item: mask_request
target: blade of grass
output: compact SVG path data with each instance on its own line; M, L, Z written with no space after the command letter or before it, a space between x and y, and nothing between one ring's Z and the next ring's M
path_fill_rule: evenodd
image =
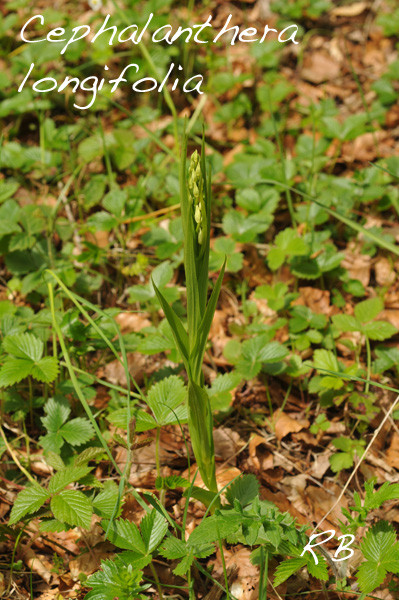
M128 453L128 458L123 474L113 458L108 446L105 441L94 417L81 389L73 368L67 348L60 328L56 320L54 304L54 298L52 284L48 284L51 309L53 320L53 325L58 337L72 382L78 397L87 414L95 430L97 435L112 463L121 477L118 493L118 500L112 516L115 516L119 508L123 491L126 485L128 473L131 462L131 457ZM122 355L124 360L121 360L113 345L106 337L98 326L73 295L64 285L55 273L49 271L81 312L106 342L123 366L128 384L127 413L127 435L129 440L129 434L131 417L130 408L130 376L124 344L118 327L113 320L119 337ZM133 487L132 492L141 507L148 511L148 507ZM92 309L109 318L108 315L90 303L85 301ZM134 379L133 380L136 386L141 393Z
M331 209L310 195L297 189L272 179L263 179L258 183L271 183L279 187L287 188L296 193L311 200L326 211L331 216L342 222L354 230L375 242L378 245L388 250L398 256L399 256L399 247L379 237L371 231L365 228L361 225L338 212Z
M51 283L48 284L50 306L53 322L53 326L56 332L64 357L65 361L73 386L78 397L96 433L99 440L112 464L119 475L123 475L114 459L93 415L74 372L68 351L64 339L62 332L57 322L55 311L53 287Z

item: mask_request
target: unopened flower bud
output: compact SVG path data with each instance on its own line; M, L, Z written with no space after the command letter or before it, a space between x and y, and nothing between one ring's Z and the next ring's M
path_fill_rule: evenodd
M198 233L198 244L201 245L203 241L203 230L200 226Z
M199 204L197 204L195 208L195 213L194 218L197 224L200 224L202 220L201 205Z

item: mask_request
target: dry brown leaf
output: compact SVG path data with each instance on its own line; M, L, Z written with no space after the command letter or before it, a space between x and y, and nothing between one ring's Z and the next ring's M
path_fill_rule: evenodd
M236 579L231 586L230 590L237 600L257 600L259 590L258 586L259 582L259 573L258 568L251 563L250 558L251 550L248 548L236 547L234 548L224 549L224 558L228 569L236 565L238 569ZM215 574L218 575L223 573L222 563L219 550L215 566Z
M317 479L321 479L330 467L329 457L330 457L332 453L330 450L326 450L326 451L320 454L315 455L315 459L312 464L310 470L310 475Z
M217 459L221 459L225 463L235 466L236 464L236 454L244 444L241 439L239 434L231 429L221 427L214 430L214 436L213 434L214 441L215 455Z
M397 469L399 469L399 433L394 432L391 440L390 445L386 452L385 458L388 465Z
M274 464L273 454L268 448L265 442L264 438L254 433L251 437L248 448L249 452L249 457L248 462L249 466L256 471L263 471L268 470L273 468Z
M24 562L30 570L31 569L34 573L37 573L48 585L50 582L57 583L58 581L58 575L51 571L53 566L48 560L45 555L37 553L30 547L25 546L21 548L21 555Z
M148 314L146 313L121 312L114 318L120 327L122 334L139 331L142 329L151 325L151 322L148 318Z
M79 555L77 558L70 561L69 566L71 576L74 581L78 581L80 573L87 575L90 575L100 567L101 561L112 557L114 553L110 549L111 545L108 542L99 544L95 547L90 547L88 552Z
M357 16L363 13L368 7L368 3L363 1L355 2L353 4L335 7L330 11L330 15L337 17L352 17Z
M295 419L278 409L273 416L273 420L277 439L280 440L288 434L301 431L305 427L309 427L309 421L306 419Z
M378 284L382 286L388 285L392 285L395 280L395 271L394 273L392 262L384 256L378 259L374 266L375 273L375 277Z
M152 375L153 373L161 368L172 364L164 359L161 354L149 355L144 355L137 352L127 354L127 358L129 371L132 376L140 386L144 381L144 377ZM102 376L110 382L116 385L120 385L126 387L127 384L124 366L117 359L109 363L96 374L100 377Z
M329 486L329 489L314 486L308 486L306 490L306 498L312 509L312 513L315 517L315 521L318 522L324 517L333 506L333 510L320 526L324 530L331 529L331 527L337 530L339 529L339 519L342 519L341 507L347 508L348 504L345 497L341 498L340 502L335 506L336 501L339 495L342 490L342 486L334 483Z
M307 483L308 478L306 474L301 474L293 476L288 476L282 479L281 483L284 489L287 493L287 497L295 508L300 512L306 516L309 511L305 498L305 491Z
M379 314L378 319L390 322L391 324L399 330L399 310L393 310L385 309Z
M322 50L312 52L305 55L304 66L301 73L303 78L304 79L312 83L317 84L330 80L334 80L339 76L341 69L338 62Z
M353 163L354 161L367 162L371 161L382 155L381 150L381 144L388 138L388 134L382 130L378 132L369 132L359 135L353 140L343 144L341 155L341 159L346 162Z
M348 249L345 254L345 258L341 263L343 268L347 269L349 274L352 279L358 279L366 288L369 284L370 280L371 260L371 256L360 254L358 250L352 251Z
M275 311L268 306L268 302L267 299L263 299L255 297L255 292L252 292L249 298L252 302L254 302L260 314L269 319L275 317L276 313L276 311Z
M331 314L332 308L330 304L330 292L327 290L322 290L317 288L311 287L299 287L300 296L294 304L303 304L311 309L313 312L327 315L328 316Z

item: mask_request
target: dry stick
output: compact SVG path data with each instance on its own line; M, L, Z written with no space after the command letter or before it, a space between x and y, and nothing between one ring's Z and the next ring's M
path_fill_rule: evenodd
M164 208L160 209L144 215L140 215L135 217L127 218L120 222L125 224L128 223L140 222L140 221L159 216L165 214L169 212L174 211L179 209L181 205L179 204L181 203Z
M375 432L358 463L356 465L353 471L348 479L336 501L333 505L329 510L319 522L313 530L311 534L312 536L320 526L336 507L344 495L357 471L362 463L375 440L386 422L389 418L394 409L399 402L399 394L395 401L387 412L384 418Z

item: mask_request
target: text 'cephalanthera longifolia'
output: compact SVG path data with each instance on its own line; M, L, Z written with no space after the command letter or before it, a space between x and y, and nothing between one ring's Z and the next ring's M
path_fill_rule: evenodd
M109 46L149 44L163 43L169 45L177 43L234 45L238 43L263 43L273 35L280 43L299 43L296 39L299 27L295 24L289 25L280 31L268 26L244 28L238 25L231 25L232 15L228 15L222 27L214 28L211 14L204 22L184 27L167 24L154 30L151 27L155 16L151 12L144 25L132 24L122 28L112 23L111 15L107 14L96 32L91 25L80 25L68 30L62 27L51 28L47 27L47 32L37 37L37 28L46 29L45 17L40 14L33 16L25 22L20 33L23 42L29 44L51 43L58 44L60 55L67 55L69 49L82 40L93 46L99 39L103 45L105 40ZM134 93L162 92L166 87L173 92L179 87L185 93L203 93L202 85L204 77L201 73L188 77L184 76L183 68L177 61L171 63L161 76L152 72L150 77L141 77L141 67L136 63L126 64L116 77L108 78L109 67L105 64L103 76L91 75L81 78L77 76L67 76L60 82L55 76L47 76L37 79L36 66L33 61L30 65L28 71L18 88L19 93L29 85L34 92L42 94L54 91L61 92L87 92L92 95L82 103L73 105L78 109L85 110L93 106L99 92L107 90L111 94L115 93L120 86L128 84Z

